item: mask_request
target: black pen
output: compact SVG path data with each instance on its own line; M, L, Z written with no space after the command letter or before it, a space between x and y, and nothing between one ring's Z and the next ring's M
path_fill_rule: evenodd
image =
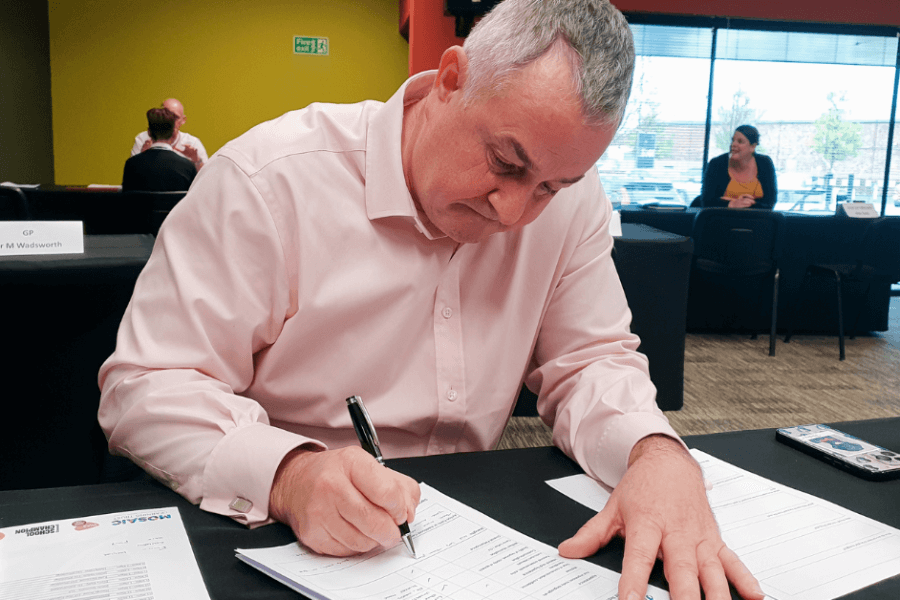
M363 449L373 456L384 467L384 462L376 432L361 397L354 395L346 399L351 418L356 434ZM416 557L408 522L399 525L402 540L413 557Z

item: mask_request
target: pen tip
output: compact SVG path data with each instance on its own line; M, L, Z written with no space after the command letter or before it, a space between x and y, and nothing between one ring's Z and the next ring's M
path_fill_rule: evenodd
M402 538L407 548L413 557L417 559L417 554L414 547L411 537L411 535L406 535L402 537Z

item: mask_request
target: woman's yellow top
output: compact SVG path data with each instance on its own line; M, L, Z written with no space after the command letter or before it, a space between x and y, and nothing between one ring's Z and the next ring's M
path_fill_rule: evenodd
M732 178L731 178L723 196L731 198L736 198L744 194L749 194L756 198L760 198L764 196L761 184L757 178L755 178L747 182L740 182Z

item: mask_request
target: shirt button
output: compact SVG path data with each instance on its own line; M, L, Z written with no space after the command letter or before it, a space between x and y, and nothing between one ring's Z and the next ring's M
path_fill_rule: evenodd
M447 392L447 396L448 400L452 401L456 400L458 395L456 391L451 389Z
M452 309L448 307L445 307L442 311L442 313L443 317L448 319L452 317L453 313Z

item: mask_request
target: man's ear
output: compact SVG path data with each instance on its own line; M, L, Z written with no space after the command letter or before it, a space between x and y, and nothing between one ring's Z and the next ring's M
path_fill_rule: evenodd
M463 48L459 46L452 46L443 52L434 85L440 99L446 101L454 92L461 91L465 83L467 72L468 60L465 52Z

